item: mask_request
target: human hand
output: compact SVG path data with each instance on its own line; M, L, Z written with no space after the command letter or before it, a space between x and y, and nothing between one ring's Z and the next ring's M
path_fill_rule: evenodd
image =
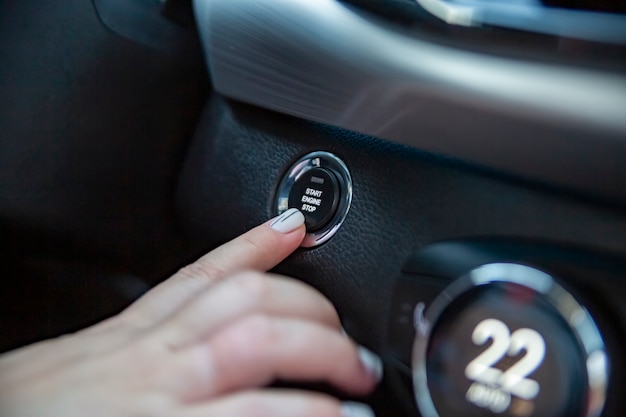
M326 381L350 394L365 394L372 390L382 373L381 361L372 353L356 345L343 334L335 308L318 291L298 281L260 272L272 268L298 247L304 236L303 215L295 210L291 210L209 253L157 286L120 314L78 333L43 342L0 356L0 415L4 417L145 416L191 417L202 416L239 417L370 417L374 414L364 405L340 402L332 397L310 392L261 388L276 379L299 381Z

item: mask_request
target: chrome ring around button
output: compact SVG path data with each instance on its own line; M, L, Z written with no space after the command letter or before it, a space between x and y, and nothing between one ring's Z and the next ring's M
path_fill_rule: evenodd
M279 215L289 208L289 198L291 190L298 179L308 171L315 168L324 168L330 171L336 176L339 181L339 200L337 206L336 211L328 223L320 229L312 232L307 233L301 245L303 247L315 247L329 240L339 229L343 223L350 208L352 197L352 181L351 176L345 163L332 153L322 151L318 151L306 155L295 162L281 181L278 187L276 198L276 209Z

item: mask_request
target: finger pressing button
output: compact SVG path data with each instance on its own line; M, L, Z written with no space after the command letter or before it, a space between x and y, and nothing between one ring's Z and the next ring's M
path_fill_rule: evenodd
M338 206L340 193L340 184L335 174L331 171L325 168L316 167L306 170L297 178L289 194L289 208L297 208L304 214L307 231L312 232L319 230L328 224L335 214Z

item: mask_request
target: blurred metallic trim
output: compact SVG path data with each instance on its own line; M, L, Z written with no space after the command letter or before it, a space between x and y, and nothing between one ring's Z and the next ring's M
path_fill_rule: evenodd
M474 26L489 25L586 40L618 44L626 44L626 16L616 13L597 12L544 6L539 0L494 1L484 0L464 0L460 1L432 0L414 0L424 9L449 24L465 26Z
M626 202L626 75L593 70L509 59L465 51L427 42L334 0L195 0L195 11L214 85L217 91L229 97L288 114L345 128L453 157L534 180Z

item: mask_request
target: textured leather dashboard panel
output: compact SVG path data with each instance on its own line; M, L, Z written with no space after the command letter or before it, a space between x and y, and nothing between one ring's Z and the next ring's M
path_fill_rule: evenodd
M583 200L536 185L502 178L488 172L477 170L455 161L380 140L217 98L209 103L191 146L178 189L178 207L181 220L195 238L199 253L233 237L272 216L276 188L284 171L303 154L318 150L330 151L341 157L351 171L354 183L353 205L344 225L334 238L322 246L311 250L301 249L278 268L280 272L300 278L316 286L336 303L350 332L364 343L378 350L384 349L387 316L394 283L410 253L423 245L438 240L480 236L521 238L588 247L596 250L623 254L626 250L626 216L619 208Z

